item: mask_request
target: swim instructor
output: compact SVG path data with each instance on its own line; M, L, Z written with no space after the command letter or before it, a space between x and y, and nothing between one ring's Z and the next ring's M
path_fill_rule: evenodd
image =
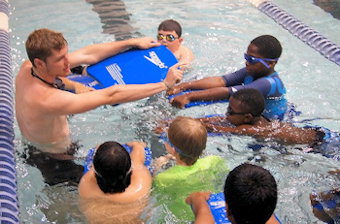
M70 81L64 78L70 74L70 69L83 64L94 64L108 57L112 56L128 49L136 47L142 49L146 49L161 45L156 41L149 37L140 38L136 38L120 41L90 45L80 49L74 52L68 53L68 45L62 34L48 29L43 28L35 31L30 34L26 42L26 49L29 59L23 63L16 77L15 84L15 102L16 116L20 130L23 136L29 143L29 144L42 151L51 154L62 154L67 155L71 144L69 125L67 119L67 115L82 113L98 107L102 105L110 105L124 103L138 100L171 88L182 79L182 71L177 68L183 64L179 63L170 68L164 81L157 83L138 85L115 85L101 90L91 91L79 94L75 94L58 89L63 85L70 86Z

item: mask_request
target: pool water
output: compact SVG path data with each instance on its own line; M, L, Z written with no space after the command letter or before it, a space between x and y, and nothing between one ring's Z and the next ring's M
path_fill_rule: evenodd
M24 44L27 37L33 30L45 27L62 32L68 41L70 52L88 44L105 42L126 37L151 36L155 38L159 22L171 18L180 22L183 28L184 45L192 49L196 57L193 68L184 78L184 81L228 73L244 67L243 54L252 39L263 34L271 34L279 39L283 47L283 53L276 68L287 89L287 99L303 113L293 120L299 125L315 125L324 126L334 131L340 131L340 102L339 95L340 71L339 67L302 42L246 1L232 0L202 0L198 3L193 0L158 1L144 0L106 1L106 8L112 10L105 14L100 8L100 1L75 0L71 1L61 0L57 2L51 0L37 1L27 1L11 0L10 26L14 77L18 71L22 62L27 58ZM228 135L209 138L206 153L218 155L228 160L231 169L244 161L250 161L269 169L278 182L279 198L275 213L283 223L321 223L312 214L308 194L313 190L322 190L338 185L339 180L327 172L338 167L340 163L317 154L303 153L298 146L285 147L274 142L259 142L250 137ZM118 141L123 143L133 140L145 140L155 156L165 154L164 147L152 130L160 119L181 115L197 117L225 113L228 104L215 104L205 107L193 107L182 111L170 106L162 93L150 98L114 107L108 106L95 109L86 113L70 116L69 121L73 139L78 140L83 145L77 154L79 163L82 164L89 148L108 140ZM20 220L24 223L84 223L85 219L78 207L76 186L59 185L49 186L45 184L39 170L26 164L19 155L23 152L19 130L15 122L15 143L18 156L17 160L18 194L20 205ZM340 22L308 0L275 0L274 3L340 46ZM111 21L116 21L121 29L114 29ZM163 222L154 217L148 222L159 223ZM256 151L251 148L260 144L264 146ZM151 208L152 212L160 208Z

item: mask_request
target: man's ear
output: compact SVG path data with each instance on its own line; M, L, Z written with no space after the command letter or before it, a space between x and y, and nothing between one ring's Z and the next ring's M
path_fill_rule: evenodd
M251 123L252 119L253 119L253 115L250 113L248 113L244 115L244 123L247 124Z
M38 58L34 58L34 61L35 67L40 68L44 67L45 62Z
M227 203L225 205L226 209L226 213L228 214L226 214L229 221L234 224L235 223L236 223L232 214Z

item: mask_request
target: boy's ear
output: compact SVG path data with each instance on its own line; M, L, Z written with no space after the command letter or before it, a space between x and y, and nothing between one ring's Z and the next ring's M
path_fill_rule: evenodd
M183 39L183 37L180 37L179 40L180 43L182 43Z
M231 212L227 203L225 205L226 209L226 213L228 220L232 223L236 223Z
M251 113L247 113L246 115L245 113L244 119L244 123L247 124L251 122L253 118L253 115Z
M175 147L170 147L170 152L168 152L174 156L175 154L176 153L177 153L175 149L173 148Z
M276 66L277 61L273 60L274 61L267 61L267 65L268 64L270 68L274 68L275 64Z

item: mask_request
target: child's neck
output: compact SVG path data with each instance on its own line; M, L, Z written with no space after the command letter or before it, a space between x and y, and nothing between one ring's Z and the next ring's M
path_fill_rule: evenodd
M180 161L179 154L177 154L175 155L176 165L185 166L192 166L188 164L181 160Z

